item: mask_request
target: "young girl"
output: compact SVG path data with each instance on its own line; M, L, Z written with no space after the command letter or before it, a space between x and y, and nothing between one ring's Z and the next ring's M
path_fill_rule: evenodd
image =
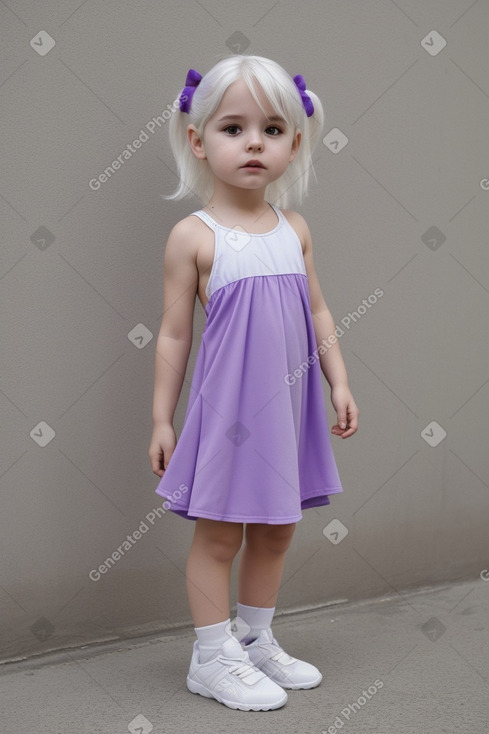
M207 204L175 225L170 234L164 256L164 312L156 349L153 435L149 451L153 472L161 478L156 492L167 500L163 506L196 523L186 569L187 592L196 635L187 683L189 690L240 710L268 710L282 707L287 700L286 690L318 686L323 675L312 665L287 655L270 630L287 550L302 509L329 504L329 495L343 492L332 452L323 395L321 369L329 383L337 421L330 432L345 439L357 432L358 411L352 396L335 332L335 323L325 303L314 266L311 237L303 217L285 207L306 195L312 151L320 135L324 117L321 104L299 75L293 78L276 62L257 56L235 55L220 61L204 76L190 69L176 112L170 122L170 138L181 181L172 199L194 194ZM185 421L178 444L172 422L186 370L192 339L193 314L196 294L205 310L206 323L195 367ZM230 626L229 586L232 563L245 540L240 562L237 624Z

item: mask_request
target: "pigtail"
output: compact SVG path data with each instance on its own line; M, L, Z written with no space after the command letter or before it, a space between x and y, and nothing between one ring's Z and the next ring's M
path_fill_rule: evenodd
M187 126L189 122L189 116L177 108L173 114L169 122L169 140L170 144L177 168L178 182L177 188L172 194L161 196L167 200L179 200L191 195L194 193L193 187L195 179L192 170L194 157L187 139Z
M307 90L307 92L314 106L314 114L309 118L306 117L305 124L309 141L310 153L312 153L320 140L324 124L324 112L322 104L319 98L314 92Z
M311 90L305 90L314 106L314 112L311 117L307 117L306 113L301 114L301 119L298 125L302 133L301 144L297 155L281 178L268 187L267 194L272 202L280 208L287 209L301 204L307 195L311 173L316 179L312 157L313 153L321 137L324 123L324 111L320 99Z

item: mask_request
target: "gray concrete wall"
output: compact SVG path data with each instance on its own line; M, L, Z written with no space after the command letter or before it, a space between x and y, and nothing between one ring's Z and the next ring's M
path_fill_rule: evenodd
M147 454L151 433L154 348L162 313L162 264L166 237L176 221L200 205L198 201L175 204L161 199L177 181L164 123L97 189L91 184L175 99L190 66L204 72L224 53L241 50L275 58L293 74L300 73L323 100L326 112L325 140L315 154L316 181L302 210L313 232L316 264L326 301L343 333L340 340L362 424L354 439L333 441L345 491L326 508L305 511L289 554L279 605L282 610L329 602L398 593L407 588L478 575L488 565L489 468L487 458L488 355L487 318L489 302L487 125L489 105L486 1L323 2L168 2L120 3L107 0L102 3L5 3L1 10L4 45L0 92L3 112L1 212L4 230L0 262L1 364L0 378L1 658L7 659L55 648L167 628L189 622L183 570L194 524L168 513L151 524L146 516L161 504ZM194 346L174 425L181 430L204 314L197 303ZM129 535L131 548L97 581L89 577ZM330 424L333 417L327 382L323 384ZM334 141L349 139L341 150Z

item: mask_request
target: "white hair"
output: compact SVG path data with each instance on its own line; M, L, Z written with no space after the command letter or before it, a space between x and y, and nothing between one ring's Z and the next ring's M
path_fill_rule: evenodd
M281 177L268 185L265 194L266 199L282 208L289 208L292 203L300 204L307 193L310 172L313 168L311 156L321 134L324 118L324 113L320 100L313 92L306 90L314 106L314 112L311 117L307 117L298 88L290 75L276 62L260 56L234 55L219 61L203 76L192 98L189 115L177 108L169 122L169 138L178 169L179 183L175 193L163 198L177 200L194 194L207 204L213 192L213 175L207 160L197 159L192 152L187 137L187 125L194 124L201 138L204 133L204 128L217 109L224 93L231 84L240 78L244 80L257 104L264 111L257 96L256 83L260 86L277 114L281 115L294 132L301 130L302 137L298 152Z

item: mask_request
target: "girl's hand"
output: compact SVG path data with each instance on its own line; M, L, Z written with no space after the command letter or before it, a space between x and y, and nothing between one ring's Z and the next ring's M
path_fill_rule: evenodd
M167 467L174 450L177 442L175 432L171 424L155 424L154 427L149 451L149 455L152 469L157 476L162 477Z
M337 414L337 424L330 429L332 433L344 439L354 434L358 429L358 421L359 411L348 386L344 384L340 384L332 387L331 392L331 400Z

